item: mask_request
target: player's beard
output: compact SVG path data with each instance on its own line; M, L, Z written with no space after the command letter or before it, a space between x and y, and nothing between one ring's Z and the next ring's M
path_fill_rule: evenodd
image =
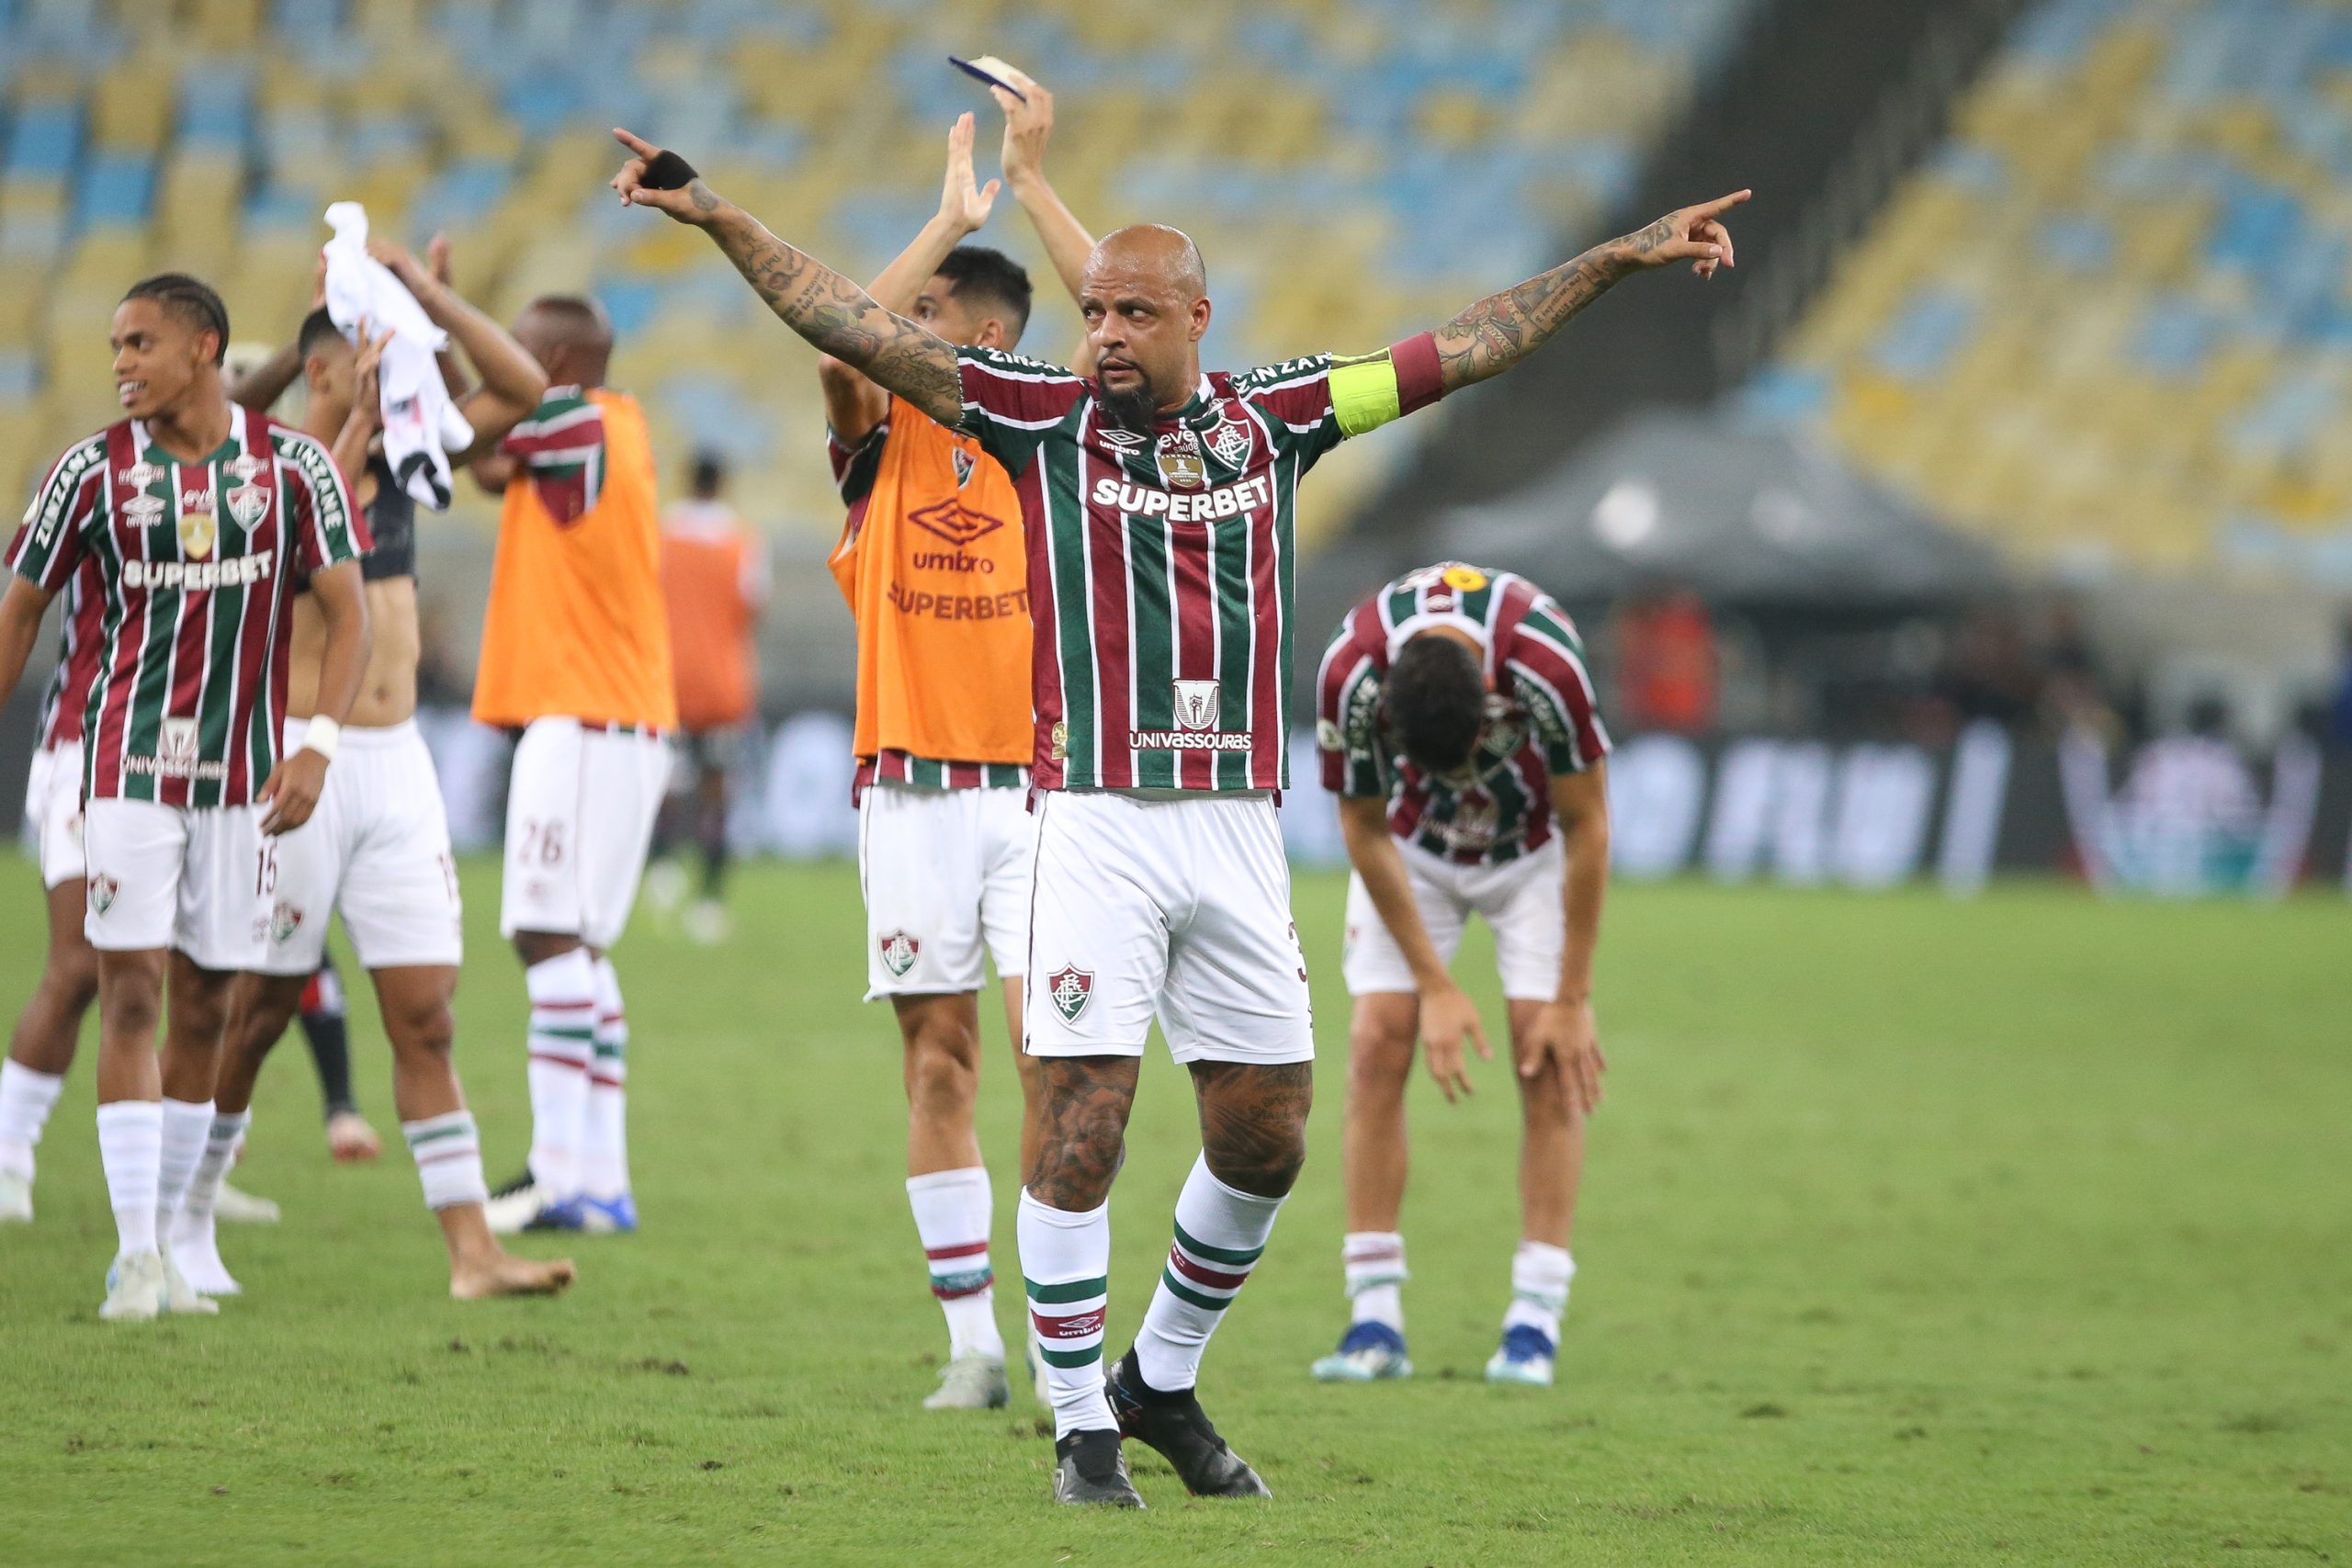
M1103 422L1109 427L1141 434L1150 434L1156 410L1156 397L1148 375L1138 368L1132 388L1122 389L1098 383L1097 407Z

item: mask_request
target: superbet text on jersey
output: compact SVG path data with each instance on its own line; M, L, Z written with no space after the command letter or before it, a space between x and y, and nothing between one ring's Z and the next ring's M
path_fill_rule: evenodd
M1104 423L1091 381L1063 369L986 349L960 349L965 427L1015 477L1028 533L1030 601L1036 629L1033 690L1038 733L1034 775L1039 787L1264 791L1285 786L1296 489L1306 469L1340 442L1436 400L1441 385L1439 360L1428 333L1354 360L1320 355L1238 374L1205 374L1184 407L1141 432Z
M317 440L254 411L232 407L229 438L203 461L183 464L150 443L141 422L126 420L67 449L38 493L7 554L12 570L51 593L65 589L86 560L97 568L93 590L102 597L94 674L85 709L85 794L192 807L250 805L279 759L287 676L286 608L304 574L357 558L368 541L329 452Z

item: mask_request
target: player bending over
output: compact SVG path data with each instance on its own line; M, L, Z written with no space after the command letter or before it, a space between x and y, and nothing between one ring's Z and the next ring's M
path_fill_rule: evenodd
M451 1058L463 931L459 897L437 775L413 719L420 647L416 602L415 504L383 457L377 342L355 346L322 306L304 318L294 345L236 389L242 401L266 408L299 373L310 389L304 425L352 476L374 540L360 562L375 637L360 694L342 736L343 757L309 823L279 840L267 937L254 973L243 977L217 1090L212 1138L172 1241L192 1284L208 1293L234 1294L240 1288L221 1263L211 1223L209 1191L246 1134L257 1073L321 974L330 912L338 912L361 966L369 972L393 1059L395 1105L430 1208L438 1219L449 1254L451 1294L461 1299L559 1291L573 1280L572 1265L509 1258L488 1231L483 1208L487 1199L479 1136ZM472 447L447 455L455 466L492 449L545 393L545 376L516 342L446 283L446 250L436 245L431 271L403 248L377 239L368 245L482 378L456 403L476 434ZM287 738L297 745L315 707L316 687L300 672L321 626L308 595L295 600Z
M368 539L325 446L228 400L220 370L230 326L217 293L190 276L167 273L135 284L115 314L111 333L119 400L130 417L70 447L51 471L8 551L14 576L0 604L0 700L16 687L47 603L90 560L103 601L98 663L84 711L86 932L98 955L100 1151L119 1236L102 1317L131 1320L218 1308L188 1286L160 1245L208 1145L216 1068L234 973L257 963L278 835L301 826L317 805L369 655L367 607L357 560ZM291 597L305 572L321 615L312 677L318 717L295 750L282 752ZM165 1023L160 1065L153 1046L159 1020Z
M1240 374L1202 375L1197 346L1212 317L1199 251L1177 230L1140 225L1104 237L1086 263L1080 302L1099 374L1093 378L982 347L960 347L882 307L855 284L780 241L660 150L619 130L632 154L613 183L621 198L704 229L782 321L941 423L959 423L1014 476L1029 541L1035 597L1038 814L1025 1049L1040 1059L1045 1130L1020 1202L1019 1241L1025 1284L1051 1372L1060 1501L1141 1506L1118 1445L1123 1431L1159 1450L1193 1494L1263 1496L1266 1486L1216 1433L1193 1392L1202 1349L1258 1260L1304 1160L1313 1048L1306 971L1288 908L1288 875L1272 795L1284 786L1295 489L1305 470L1331 447L1513 365L1626 273L1686 259L1704 275L1730 255L1719 216L1747 193L1671 214L1382 352L1351 359L1317 355ZM1174 1246L1135 1344L1105 1382L1102 1360L1111 1241L1107 1202L1153 1015L1194 1081L1204 1149L1177 1201Z
M1336 793L1351 864L1343 974L1354 1000L1343 1145L1349 1222L1342 1258L1353 1320L1336 1353L1315 1363L1317 1378L1348 1382L1409 1375L1399 1292L1407 1274L1398 1221L1408 1166L1404 1098L1418 1034L1429 1041L1429 1066L1449 1100L1468 1089L1463 1038L1489 1055L1474 1007L1447 972L1471 913L1485 918L1495 935L1524 1118L1520 1178L1522 1225L1499 1348L1486 1368L1489 1381L1550 1384L1573 1264L1566 1247L1583 1159L1585 1119L1599 1098L1601 1066L1590 1006L1593 955L1609 862L1604 732L1575 627L1558 605L1522 577L1446 562L1411 573L1382 589L1348 615L1320 661L1317 732L1326 786Z
M977 438L936 421L841 360L820 357L833 463L850 514L830 564L858 625L858 698L854 739L862 887L867 912L868 998L889 997L898 1017L909 1106L907 1190L933 1292L948 1320L949 1359L927 1409L999 1407L1008 1401L1004 1344L995 1319L989 1247L994 1196L973 1120L981 1056L978 1001L986 955L1000 976L1023 1093L1022 1170L1037 1152L1036 1068L1019 1050L1033 839L1024 795L1031 752L1029 590L1013 480ZM874 297L957 344L1012 349L1028 321L1033 291L1026 272L998 251L960 243L986 221L998 186L974 187L971 115L952 129L942 209L874 282ZM1032 192L1043 184L1035 155L1044 138L1033 120L1007 132L1006 170Z
M477 721L520 733L512 765L505 829L500 925L525 965L533 1135L526 1170L492 1197L490 1225L501 1235L528 1228L616 1233L638 1225L627 1164L625 1081L628 1031L617 974L607 953L627 925L667 784L676 705L662 586L655 465L643 412L634 399L604 386L612 346L611 324L593 299L551 295L529 303L514 323L514 335L553 383L542 402L473 473L504 499L472 710Z

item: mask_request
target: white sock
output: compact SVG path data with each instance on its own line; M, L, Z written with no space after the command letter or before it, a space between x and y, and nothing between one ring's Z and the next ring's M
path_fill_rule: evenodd
M426 1206L435 1212L456 1205L485 1202L488 1195L476 1122L469 1111L462 1110L435 1117L401 1123L401 1130L417 1167Z
M96 1112L102 1165L118 1227L119 1254L158 1251L156 1224L162 1136L162 1106L153 1101L128 1100L101 1104Z
M161 1101L161 1135L157 1205L157 1234L168 1235L204 1153L215 1114L212 1101L190 1102L166 1098Z
M942 1306L950 1333L950 1359L976 1353L1002 1359L1005 1348L993 1314L993 1276L988 1243L993 1210L991 1186L986 1168L977 1166L908 1178L906 1185L920 1239L926 1254L931 1289Z
M0 1061L0 1173L17 1175L29 1182L35 1172L34 1149L40 1140L45 1123L63 1089L63 1077L30 1069L12 1060Z
M534 1130L528 1165L543 1201L559 1201L575 1196L580 1189L580 1152L582 1147L590 1092L589 1072L595 1034L595 977L593 961L585 949L573 949L526 969L526 984L530 1005L528 1076Z
M1405 1327L1401 1305L1401 1283L1408 1279L1403 1238L1399 1233L1351 1233L1343 1236L1343 1267L1346 1291L1351 1300L1351 1323L1379 1322L1401 1335Z
M181 1223L191 1230L200 1230L210 1224L220 1188L247 1134L252 1115L249 1111L232 1113L215 1112L210 1119L205 1142L180 1207Z
M590 1198L610 1201L628 1193L630 1187L626 1139L626 1099L627 1053L629 1032L616 972L608 957L594 960L595 1021L589 1094L580 1162L581 1189Z
M1570 1253L1563 1247L1524 1239L1520 1244L1512 1265L1512 1299L1503 1319L1504 1331L1523 1325L1536 1328L1556 1348L1575 1267Z
M1204 1345L1261 1256L1283 1200L1249 1194L1224 1184L1210 1172L1204 1154L1197 1158L1175 1204L1174 1244L1134 1345L1144 1382L1155 1391L1173 1392L1193 1388Z
M1102 1362L1111 1241L1108 1202L1094 1210L1076 1213L1057 1210L1033 1198L1024 1187L1019 1199L1017 1243L1033 1325L1039 1335L1057 1438L1083 1429L1116 1429L1105 1393L1105 1374Z

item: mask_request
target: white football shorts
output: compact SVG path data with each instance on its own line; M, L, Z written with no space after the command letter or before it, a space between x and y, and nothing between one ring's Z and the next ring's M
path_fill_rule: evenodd
M1550 1002L1557 998L1566 937L1564 840L1555 836L1532 852L1495 866L1456 864L1411 844L1398 844L1425 929L1442 961L1452 965L1469 918L1475 911L1494 932L1498 970L1508 999ZM1348 897L1342 974L1351 995L1416 992L1418 987L1401 950L1376 911L1361 877L1351 874Z
M259 956L275 843L261 833L262 807L255 806L189 807L102 796L85 805L83 839L87 862L85 935L102 953L174 949L207 970L250 971Z
M945 789L877 781L864 789L859 805L859 870L867 917L868 1000L887 996L977 992L984 981L984 953L1001 978L1020 978L1026 961L1034 835L1025 789L1009 787Z
M24 816L35 843L44 889L81 880L86 872L82 840L84 751L82 743L75 739L35 752L28 772Z
M1043 792L1036 805L1034 911L1024 999L1024 1049L1034 1056L1140 1055L1156 1015L1176 1062L1225 1061L1271 1065L1311 1061L1314 1045L1306 973L1290 907L1288 868L1275 806L1267 794L1163 795L1096 791Z
M501 914L503 936L526 931L576 936L592 948L605 949L620 938L633 907L671 769L668 740L659 732L553 716L532 720L514 748L507 804Z
M276 869L260 972L283 976L311 974L322 962L330 911L339 911L361 966L369 970L416 965L458 965L462 960L462 910L441 793L429 751L412 719L390 727L345 728L311 819L277 840ZM286 726L286 755L299 750L308 721L296 719Z

